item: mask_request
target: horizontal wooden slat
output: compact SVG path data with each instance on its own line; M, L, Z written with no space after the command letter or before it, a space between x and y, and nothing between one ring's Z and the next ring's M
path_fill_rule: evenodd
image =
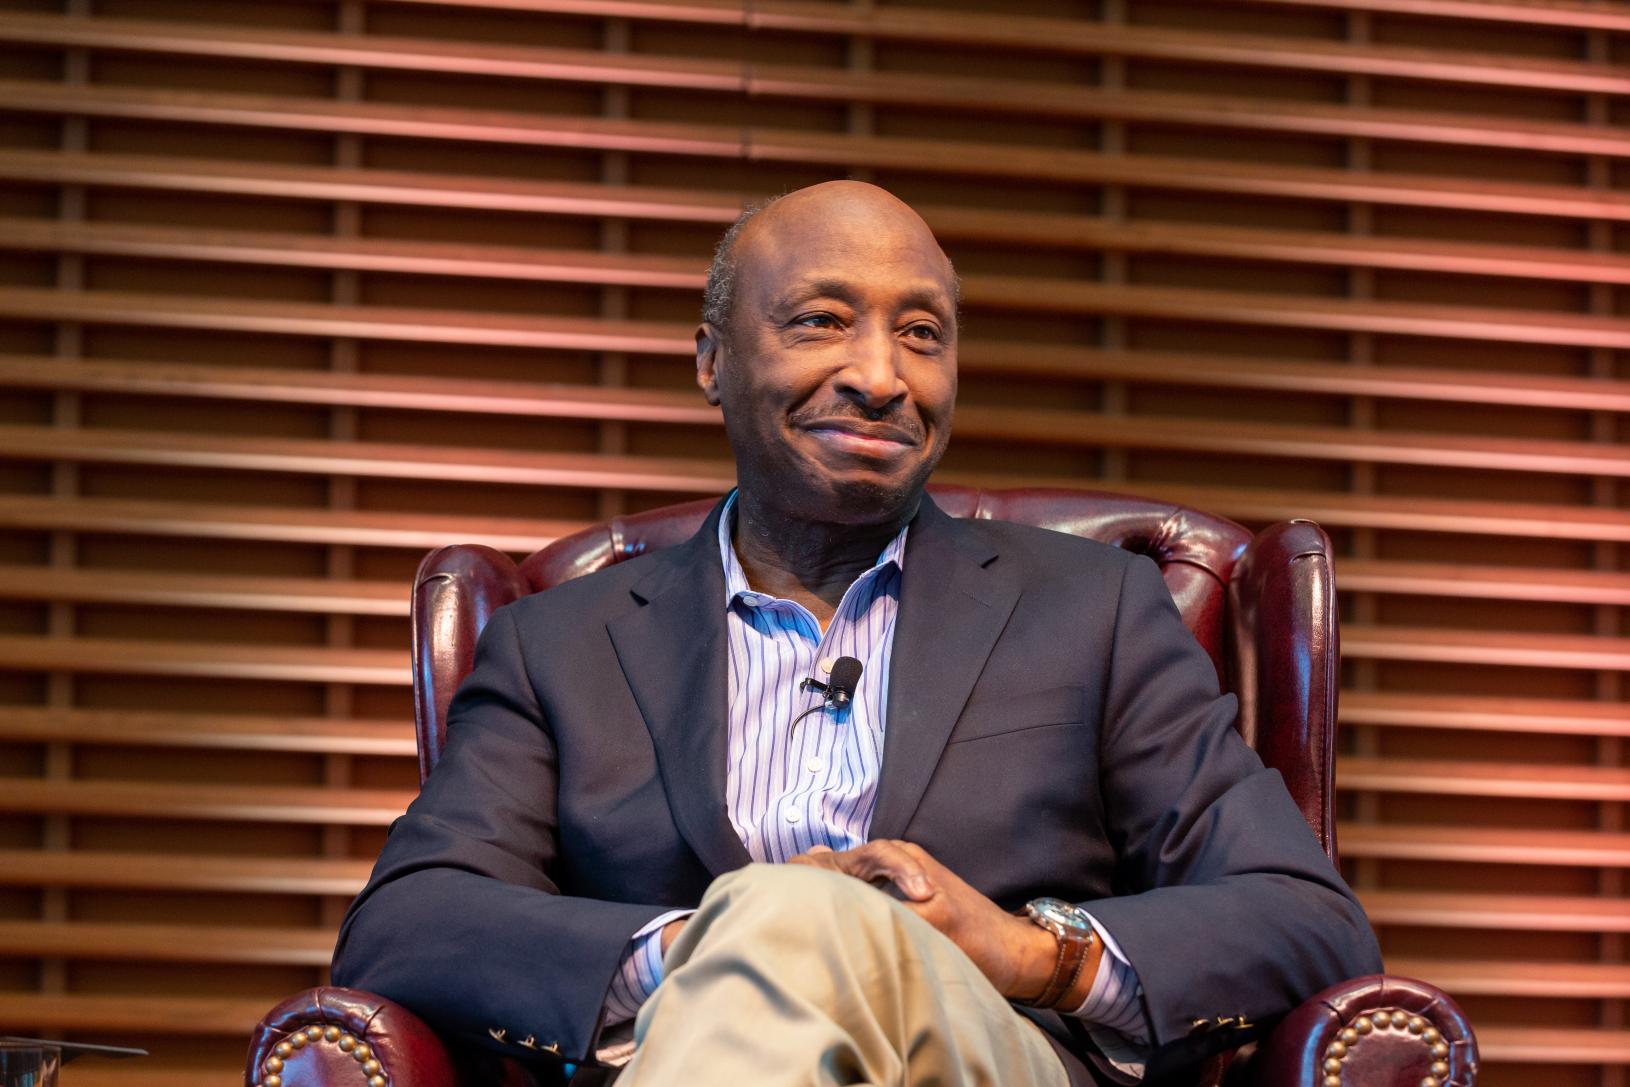
M1342 691L1340 698L1340 715L1342 724L1374 726L1630 737L1630 708L1625 703L1484 697L1404 692Z
M1350 756L1337 759L1336 781L1338 789L1350 791L1414 793L1418 794L1623 802L1630 799L1630 769L1603 767L1405 758L1376 758Z
M0 921L0 957L59 957L67 959L328 966L336 936L331 930L282 927L252 927L74 922Z
M742 194L594 183L541 181L394 170L342 168L124 154L0 150L0 179L275 197L284 200L349 200L372 203L582 216L607 216L727 224L735 218L748 197ZM1321 200L1342 197L1348 201L1458 208L1518 214L1630 220L1630 202L1570 187L1464 180L1285 168L1269 172L1210 161L1120 156L1090 160L1108 183L1143 184L1184 191L1213 189ZM998 239L1073 248L1094 245L1091 234L1068 229L1047 232L1026 215L929 208L934 227L952 237ZM1387 266L1416 266L1391 239L1372 243L1355 240L1352 245L1378 245L1392 253ZM1307 247L1307 260L1340 261L1316 245Z
M1619 220L1630 219L1630 193L1556 186L1314 168L1041 149L1018 145L836 135L796 131L407 106L104 86L75 86L45 82L0 81L0 109L31 112L467 141L821 165L897 169L1068 183L1146 185L1185 190L1262 194L1317 200L1361 201L1530 214L1582 215Z
M271 439L128 431L72 431L41 427L0 427L0 457L173 466L326 475L333 474L402 479L432 479L539 486L627 488L680 493L723 493L735 482L732 463L708 459L497 450L386 443Z
M1630 9L1620 5L1611 6L1591 0L1237 0L1250 5L1328 8L1337 10L1366 11L1425 16L1433 18L1512 22L1584 29L1630 30ZM457 3L481 3L485 0L453 0ZM427 0L402 0L409 3ZM502 0L504 6L510 6L507 0Z
M623 217L725 225L737 218L746 200L744 194L582 182L545 181L474 175L429 174L416 171L342 168L182 157L43 151L10 149L0 152L0 177L10 180L275 197L286 200L346 200L382 204L474 209L523 213Z
M0 425L0 456L24 459L57 458L91 462L183 465L255 471L338 473L399 478L451 479L551 486L627 487L671 491L722 491L733 483L731 464L706 459L500 450L368 442L350 442ZM1157 449L1253 456L1270 456L1630 477L1630 449L1606 443L1487 438L1268 424L1220 423L1197 419L971 406L960 411L958 429L965 439L1012 440L1103 448ZM1069 484L1069 480L955 472L946 476L993 486Z
M451 543L476 542L522 555L583 527L584 523L426 514L337 511L101 499L63 499L0 495L0 527L147 535L194 535L214 539L258 539L424 549ZM1327 492L1181 486L1140 481L1128 484L1097 480L1092 485L1101 490L1138 494L1223 514L1242 521L1268 523L1302 516L1333 527L1393 528L1408 531L1630 542L1630 514L1617 510L1547 504L1347 495Z
M459 413L500 414L524 417L557 417L720 426L721 415L695 392L488 380L471 378L104 361L57 360L43 356L0 356L0 385L41 389L68 388L158 395Z
M1336 579L1339 589L1352 592L1563 602L1611 606L1630 605L1630 574L1604 571L1572 570L1341 558L1336 562Z
M236 1084L243 1073L239 1068L210 1068L184 1067L151 1060L144 1060L133 1066L104 1062L81 1061L73 1068L74 1078L72 1087L221 1087L225 1084Z
M348 683L397 686L409 683L409 666L406 651L240 643L236 644L93 638L58 638L22 635L0 635L0 669L292 681L314 683Z
M325 270L385 271L394 274L422 274L666 288L699 292L706 281L706 265L692 259L633 254L607 254L586 250L568 250L363 238L345 238L253 231L208 231L125 224L67 224L44 220L0 218L0 248L23 250L280 265Z
M1039 248L1203 256L1258 261L1533 278L1574 282L1623 282L1629 275L1619 254L1394 235L1357 235L1151 220L1121 221L1096 217L918 204L918 209L940 239L1023 244Z
M1630 670L1630 638L1615 638L1602 636L1499 632L1344 624L1341 631L1343 655L1356 658L1551 668Z
M1413 78L1626 93L1630 88L1616 73L1577 62L1461 52L1446 55L1439 51L1397 46L1354 46L1343 43L1230 33L1213 33L1009 14L998 15L941 9L901 11L886 8L857 10L844 5L807 0L754 0L753 4L696 2L653 3L648 0L501 0L476 6L721 24L810 33L940 42L1079 55L1108 55Z
M1630 965L1565 962L1473 961L1410 958L1387 960L1388 973L1427 979L1453 995L1521 996L1547 998L1620 999L1630 997Z
M393 582L148 573L113 569L55 569L45 566L0 566L0 599L307 612L403 617L408 614L407 586ZM1337 586L1347 591L1616 605L1630 604L1630 575L1589 571L1535 571L1518 568L1482 567L1347 560L1340 564Z
M0 458L178 466L199 468L481 482L560 487L625 487L682 494L721 494L734 484L734 465L719 460L432 447L367 442L317 442L287 438L241 438L111 430L72 430L43 427L0 427ZM1302 516L1334 525L1410 526L1416 530L1525 535L1618 539L1630 535L1630 513L1587 508L1469 502L1441 499L1388 499L1307 492L1254 492L1212 487L1121 486L1244 520L1273 521ZM1212 443L1205 424L1192 424L1184 442L1196 450L1295 452L1339 435L1302 432L1278 443L1267 424L1254 436L1238 431L1235 445ZM1075 478L944 471L941 480L988 487L1079 486ZM1127 445L1162 448L1161 434L1171 427L1102 418L1108 431ZM1353 652L1401 655L1408 641L1367 641L1362 627L1353 627ZM263 512L250 525L273 520Z
M748 64L704 58L351 34L199 25L169 21L16 14L0 14L0 39L23 43L267 61L556 81L588 82L734 94L1123 121L1133 121L1517 148L1525 150L1614 155L1630 154L1630 138L1608 127L1393 109L1278 102L1262 99L1101 90L1074 84L890 72L860 72L830 67ZM1513 68L1533 78L1585 79L1603 91L1602 73L1587 65L1559 71L1554 62L1480 57L1409 49L1408 60L1446 74L1433 77L1507 85ZM1341 58L1353 64L1396 65L1401 53L1395 47L1346 46ZM1306 43L1293 39L1255 39L1261 50L1301 52ZM1211 42L1232 46L1231 35L1190 39L1185 44ZM1129 28L1108 27L1110 42ZM1133 36L1148 35L1150 28L1131 28ZM1630 79L1619 90L1630 92Z
M813 19L824 10L832 12L835 19L848 19L855 13L846 7L803 0L757 0L750 4L742 0L395 0L402 4L419 4L681 22L709 25L759 26L756 17L762 12L789 10ZM1613 5L1589 0L1237 0L1242 3L1294 7L1322 7L1354 11L1375 11L1481 21L1505 21L1610 30L1630 30L1630 14ZM950 15L952 31L960 29L956 13L940 9L922 20L922 31L913 37L903 26L897 33L909 40L930 40L941 20ZM832 33L857 34L852 24L846 22ZM888 36L893 23L878 29L877 37ZM1052 26L1056 20L1039 20Z
M690 390L631 389L452 377L296 370L270 368L0 355L0 385L39 389L63 389L465 413L604 419L701 425L718 424L720 415ZM1027 373L1085 381L1112 379L1168 384L1499 403L1606 411L1630 411L1630 382L1438 371L1415 368L1376 375L1338 364L1230 358L1224 367L1214 359L1156 353L1034 348L987 342L965 345L959 353L959 369L965 373Z
M257 785L221 785L154 781L48 780L12 777L0 779L0 812L156 819L214 820L354 826L385 826L401 815L416 792L400 790Z
M1482 470L1534 471L1619 476L1630 474L1630 450L1608 443L1572 442L1302 426L1273 423L1223 422L1190 417L1141 415L1131 416L1027 408L1021 409L968 405L957 408L957 432L964 437L1007 441L1295 458L1470 468Z
M0 886L138 890L142 891L312 895L350 898L361 890L373 865L369 860L322 858L80 851L15 850L0 850Z
M88 603L145 604L184 607L264 610L383 616L407 616L409 586L390 582L227 576L203 574L164 574L108 569L56 569L40 566L12 566L0 564L0 598Z
M314 509L112 499L71 499L0 495L0 527L149 536L177 536L224 540L261 540L423 550L455 543L478 543L523 555L586 526L584 522L393 512Z
M66 1032L151 1034L163 1036L245 1036L280 997L176 996L142 993L138 999L130 995L51 995L0 991L0 1021L18 1033L33 1031L54 1037Z
M408 721L163 712L0 706L0 741L48 742L345 754L379 756L413 756L416 752L413 724Z
M1376 824L1341 823L1339 831L1339 851L1344 858L1368 857L1462 863L1617 868L1630 867L1630 833Z
M104 291L93 292L0 288L0 316L39 321L61 320L312 336L337 336L569 350L612 351L679 356L694 355L693 326L644 321L488 313L477 311L240 300ZM1473 307L1156 287L1125 287L1021 277L964 277L964 301L994 309L1103 316L1143 317L1216 323L1594 347L1630 347L1630 320L1534 310L1491 310Z
M685 493L722 493L734 484L733 464L711 459L485 449L370 442L352 442L0 425L0 457L292 473L342 474L367 477L450 480L535 486L628 488ZM1427 435L1397 435L1336 429L1209 423L1205 421L969 408L962 413L964 434L1005 439L1028 425L1061 442L1086 441L1097 447L1174 448L1200 452L1293 457L1331 456L1389 463L1433 463L1434 458L1484 469L1596 471L1603 475L1630 476L1630 449L1605 444L1508 441ZM990 487L1074 485L1074 479L948 470L941 479ZM1452 515L1456 507L1437 502L1432 508ZM1538 515L1556 518L1569 510Z
M1542 311L1396 302L1375 302L1321 297L1142 286L1115 286L1029 277L965 276L963 298L971 304L1006 309L1183 320L1477 340L1603 347L1630 347L1630 320Z
M63 320L322 337L331 336L579 351L608 351L682 356L686 349L689 327L665 323L548 316L544 317L391 307L220 300L195 296L142 295L108 292L63 292L22 288L0 288L0 316L39 321Z
M652 255L372 238L343 238L264 231L201 230L125 223L66 223L44 219L0 218L0 247L20 250L277 265L305 268L600 284L699 291L707 270L700 260ZM1352 236L1308 231L1285 231L1050 216L1026 212L925 206L919 209L942 238L1045 245L1049 247L1200 256L1588 282L1630 283L1630 268L1617 254L1401 237Z
M1582 897L1381 890L1360 891L1360 898L1373 925L1488 929L1504 933L1518 931L1630 932L1630 913L1621 899L1606 896L1593 898Z
M1630 1030L1502 1027L1477 1028L1480 1055L1485 1062L1519 1062L1547 1066L1559 1064L1630 1064Z

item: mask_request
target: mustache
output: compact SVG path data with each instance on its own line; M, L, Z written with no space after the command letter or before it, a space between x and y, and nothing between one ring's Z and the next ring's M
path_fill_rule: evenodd
M800 409L789 416L789 421L800 428L818 424L849 423L859 432L885 430L920 443L926 439L926 431L919 419L894 404L873 413L850 401L844 400Z

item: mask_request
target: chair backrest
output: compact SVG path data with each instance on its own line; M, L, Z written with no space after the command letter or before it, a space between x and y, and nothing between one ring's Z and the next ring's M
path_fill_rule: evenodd
M1211 657L1224 687L1240 699L1239 731L1269 765L1281 771L1291 794L1332 858L1336 855L1332 780L1338 667L1338 626L1328 538L1312 521L1275 524L1254 538L1235 522L1178 505L1114 493L1051 489L980 490L938 485L929 488L936 502L952 516L1008 520L1063 531L1148 555L1158 563L1188 628ZM412 597L413 673L421 781L428 775L443 749L448 703L472 665L475 643L491 612L522 596L689 538L716 502L706 499L619 518L560 539L519 563L483 545L460 545L433 550L420 565Z

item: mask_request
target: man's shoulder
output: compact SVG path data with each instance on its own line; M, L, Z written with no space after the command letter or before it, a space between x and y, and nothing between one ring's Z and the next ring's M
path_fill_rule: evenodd
M1063 531L1015 522L991 519L967 519L962 522L974 540L987 547L1004 561L1024 569L1030 568L1050 574L1065 570L1085 574L1118 578L1139 556L1119 547Z
M635 606L631 590L657 568L658 563L664 561L662 552L650 552L600 568L520 598L509 605L517 622L522 624L569 615L580 621L590 615L603 615L607 617Z

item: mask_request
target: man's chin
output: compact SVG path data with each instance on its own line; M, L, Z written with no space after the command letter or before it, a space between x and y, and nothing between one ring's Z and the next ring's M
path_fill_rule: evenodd
M824 480L815 490L819 496L813 504L816 508L809 511L832 523L855 524L877 524L899 520L914 510L921 497L926 480L914 477L903 480L880 474L864 473L846 473Z

